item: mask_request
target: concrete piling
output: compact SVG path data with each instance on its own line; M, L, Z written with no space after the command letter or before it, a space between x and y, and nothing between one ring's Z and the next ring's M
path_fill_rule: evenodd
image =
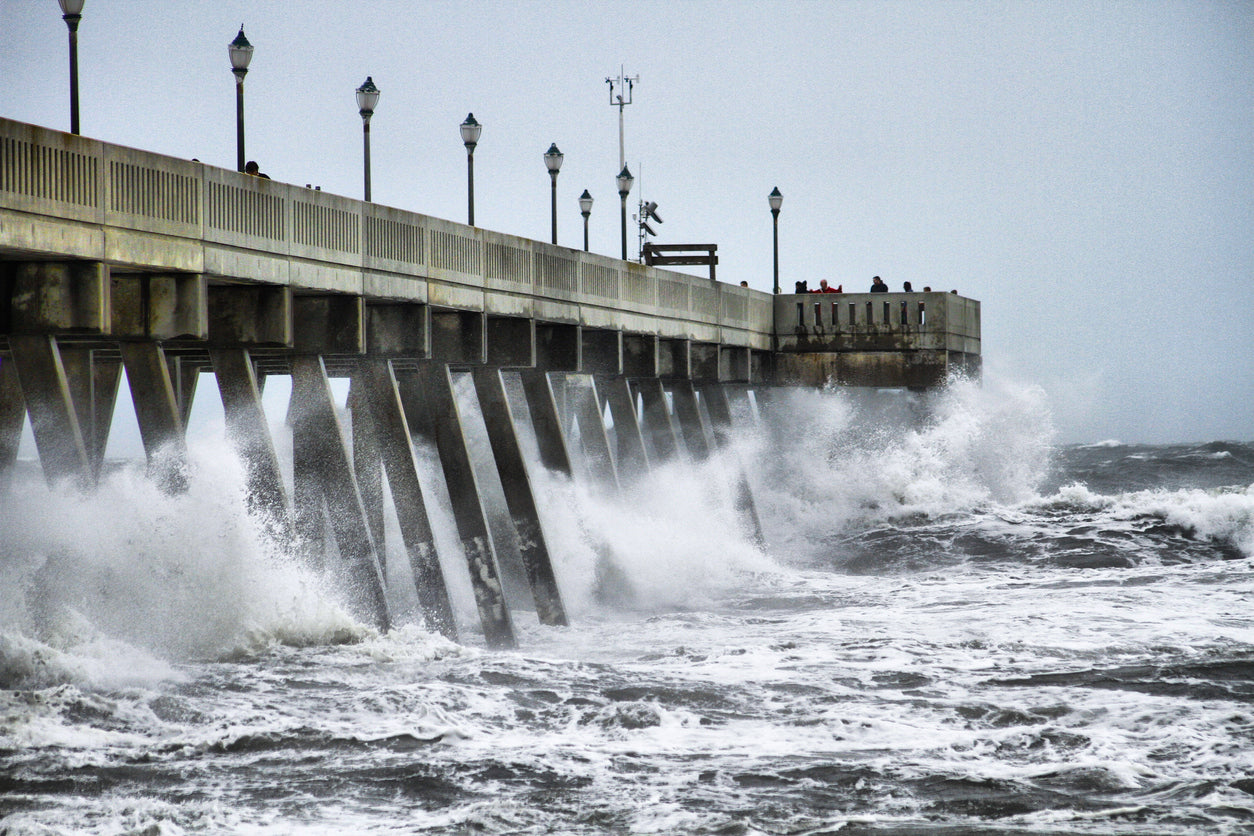
M632 388L639 395L642 405L642 413L645 430L658 462L672 461L678 453L678 440L667 404L666 394L661 380L657 378L640 378L632 381Z
M302 457L307 467L320 477L331 529L344 564L343 570L355 596L380 630L389 630L390 620L385 592L385 578L379 553L376 548L350 461L345 437L336 413L323 359L317 356L296 355L291 359L292 375L291 411L294 443L302 446Z
M47 480L51 485L71 478L83 488L92 484L92 467L78 419L71 397L69 384L55 338L47 335L15 335L9 335L9 347L29 416L38 453Z
M150 474L168 492L181 492L187 489L186 450L183 425L176 394L161 345L155 342L123 342L120 347Z
M227 434L246 468L249 510L261 516L273 534L285 544L291 544L294 532L289 503L277 456L262 405L259 381L249 354L246 349L212 349L210 355L223 405ZM320 492L317 498L320 511L321 498Z
M701 394L709 416L716 445L723 454L732 457L736 470L735 501L737 510L748 533L759 547L765 547L765 540L756 507L743 465L735 456L731 443L733 428L731 411L724 383L706 383L701 386Z
M548 374L542 369L524 369L519 373L526 400L530 419L536 437L540 461L545 468L563 474L569 478L573 475L571 460L563 429L556 397Z
M354 384L360 383L356 405L361 412L369 411L383 468L386 473L420 606L428 627L453 640L458 638L457 628L420 484L413 451L413 441L398 384L391 362L385 359L366 360Z
M58 343L71 395L90 462L92 483L96 483L100 476L121 377L121 362L113 353L87 346L63 345Z
M710 453L709 434L705 419L700 410L692 382L686 379L671 381L669 387L685 445L693 461L702 462L709 458Z
M0 357L0 492L6 490L11 480L13 469L17 459L21 436L26 416L25 403L22 396L15 365L11 359Z
M567 619L523 456L512 415L499 369L478 365L473 370L474 383L509 512L515 526L520 554L541 623L551 625L566 625Z
M419 363L418 372L407 373L398 380L402 401L411 432L433 442L438 452L463 550L469 569L476 604L488 646L498 648L517 646L510 612L505 599L495 555L495 550L455 396L450 371L445 364L437 362Z
M595 381L597 391L609 408L613 419L616 439L618 476L625 482L633 482L649 472L649 462L637 414L635 398L625 377L618 376L596 376Z
M567 390L579 428L579 434L588 468L594 480L617 491L620 485L616 467L606 431L595 381L591 375L567 375Z

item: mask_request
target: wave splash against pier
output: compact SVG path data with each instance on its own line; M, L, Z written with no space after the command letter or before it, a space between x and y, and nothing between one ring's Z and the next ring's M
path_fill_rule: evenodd
M741 532L725 461L662 467L615 499L582 481L540 476L537 493L572 627L548 628L519 610L520 651L490 653L474 643L475 605L454 561L445 565L466 644L456 645L423 629L400 555L389 555L390 595L401 626L384 636L356 620L334 576L312 571L270 543L245 510L243 469L213 433L191 442L192 477L186 495L166 496L130 466L114 470L93 495L49 489L30 471L0 503L0 822L8 833L358 832L643 833L1236 833L1253 820L1254 626L1254 444L1222 442L1192 445L1055 447L1040 390L988 382L984 388L955 384L925 405L907 397L798 392L781 402L763 425L737 424L736 452L753 488L768 545L761 551ZM442 498L429 501L442 553L455 552L456 535Z

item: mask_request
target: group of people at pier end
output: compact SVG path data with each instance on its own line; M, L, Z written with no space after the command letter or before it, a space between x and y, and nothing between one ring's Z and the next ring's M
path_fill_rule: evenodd
M796 281L795 293L843 293L843 284L831 288L826 278L819 281L819 289L809 289L807 280ZM889 286L878 276L874 276L869 292L873 293L884 292L889 292ZM902 292L910 293L914 292L911 282L907 281L903 283ZM932 288L928 286L923 288L923 292L932 292ZM951 293L958 293L954 289Z

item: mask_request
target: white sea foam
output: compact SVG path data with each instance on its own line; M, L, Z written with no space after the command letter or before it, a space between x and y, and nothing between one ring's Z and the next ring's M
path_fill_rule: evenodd
M991 382L982 387L968 381L957 381L928 398L910 395L878 395L841 391L788 393L778 410L767 409L763 430L740 439L740 460L752 463L751 475L773 543L812 543L848 526L922 515L931 516L964 513L988 503L1015 503L1032 497L1046 473L1052 449L1053 427L1043 391L1039 387Z
M0 631L10 637L29 636L59 653L57 665L63 675L75 671L89 682L108 685L150 667L132 661L138 653L173 661L255 651L274 643L303 644L356 639L365 634L321 580L276 549L245 509L242 469L234 456L223 452L221 440L202 440L191 444L189 490L171 496L162 492L136 467L121 468L106 476L97 490L85 495L69 487L47 488L39 482L10 493L0 507L0 551L10 556L0 567ZM128 644L134 652L102 652L98 649L111 642ZM119 667L115 674L99 669L104 659ZM12 641L5 648L21 655Z

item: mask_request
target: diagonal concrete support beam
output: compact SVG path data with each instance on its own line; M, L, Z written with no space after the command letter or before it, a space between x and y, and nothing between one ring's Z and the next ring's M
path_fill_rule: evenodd
M454 392L450 370L442 362L421 363L418 372L403 375L399 380L402 401L411 431L433 442L439 454L457 527L469 569L473 592L488 646L496 648L517 646L511 617L503 591L492 538Z
M608 405L613 419L617 446L617 464L619 476L625 481L632 482L649 472L649 463L637 414L635 398L626 379L620 376L596 376L597 393Z
M163 350L157 342L123 342L120 348L151 476L168 492L180 492L187 490L187 462L185 437L178 404Z
M724 385L717 383L702 384L701 394L710 417L715 443L724 454L734 455L731 446L731 434L733 430L731 412ZM760 521L742 462L737 460L735 464L737 472L736 485L736 507L748 533L759 547L764 547L765 541Z
M386 553L386 536L384 520L383 467L379 433L369 406L362 366L358 364L351 375L347 404L351 420L352 459L354 471L373 539L381 557Z
M372 423L391 491L403 541L406 547L420 605L429 628L453 640L458 640L456 624L420 484L413 453L413 442L397 379L389 360L372 359L364 362L354 385L361 383L358 405L363 405Z
M475 387L508 508L516 530L520 555L537 609L540 622L547 625L564 625L568 623L524 460L500 371L491 367L474 367L473 374Z
M324 364L319 356L297 355L292 358L292 398L291 416L294 437L298 436L307 448L305 454L318 461L329 519L354 597L368 609L368 613L380 630L390 629L390 619L385 592L385 575L372 536L348 454L346 439L338 419Z
M24 425L26 414L25 404L18 379L16 367L11 358L0 356L0 492L6 490L11 480L19 449L21 434Z
M261 400L260 386L248 352L244 349L212 349L210 353L223 405L228 436L246 466L249 510L263 518L275 536L290 545L293 534L290 510L282 475Z
M73 478L82 488L92 484L92 468L70 392L69 384L55 339L45 335L10 335L8 339L12 358L30 419L37 449L46 478L50 484Z
M120 384L122 364L115 358L101 359L102 352L94 349L58 344L68 383L91 466L93 483L99 480Z
M621 488L603 419L595 381L591 375L568 375L566 379L580 433L584 454L594 479L616 491Z
M671 461L678 455L678 440L667 404L666 396L661 379L654 377L632 380L632 388L641 398L644 426L657 459L662 462Z
M705 461L710 455L709 435L705 420L701 413L694 388L690 380L676 380L669 386L685 444L693 460L697 462Z
M551 381L547 373L540 369L525 369L519 373L527 403L530 418L537 440L541 464L547 469L563 474L569 478L574 474Z

